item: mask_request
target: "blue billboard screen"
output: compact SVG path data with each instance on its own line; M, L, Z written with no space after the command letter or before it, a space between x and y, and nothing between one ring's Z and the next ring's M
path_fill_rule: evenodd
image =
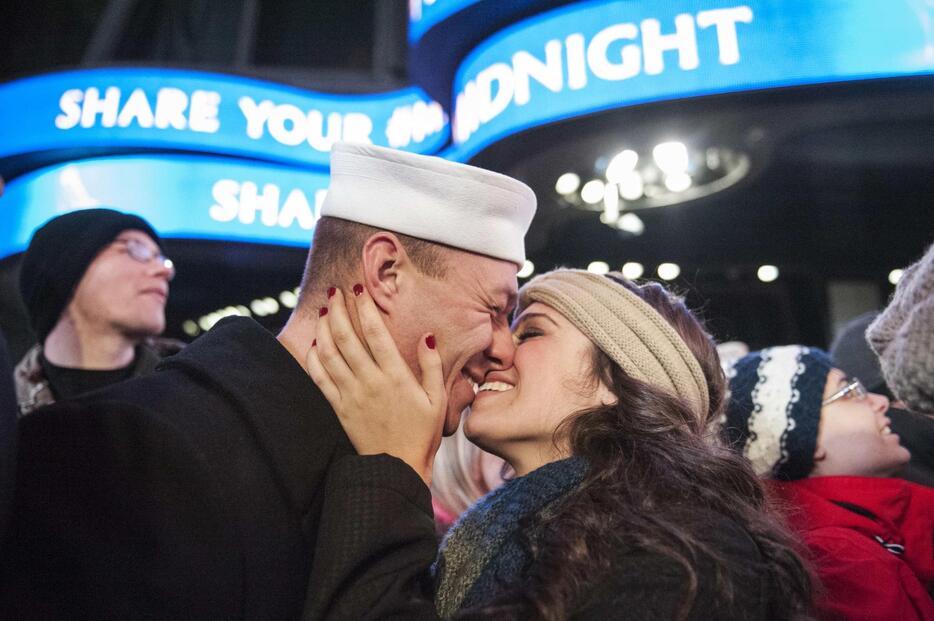
M146 219L166 238L211 239L300 246L309 246L328 184L328 175L323 172L298 170L276 165L204 156L163 155L107 157L87 159L41 169L12 180L0 202L0 259L24 250L35 229L54 216L77 209L104 206L138 214Z
M604 110L652 101L785 86L934 73L934 7L922 0L829 0L802 2L763 0L732 2L725 0L669 0L665 2L642 2L597 0L569 5L519 22L484 41L462 62L456 76L452 135L455 148L451 157L467 159L495 141L530 127Z
M294 165L328 167L330 146L340 140L375 144L421 153L434 153L448 141L447 115L417 87L379 94L355 95L324 94L233 75L166 69L101 69L47 74L0 85L0 159L62 149L129 148L202 152L286 163Z

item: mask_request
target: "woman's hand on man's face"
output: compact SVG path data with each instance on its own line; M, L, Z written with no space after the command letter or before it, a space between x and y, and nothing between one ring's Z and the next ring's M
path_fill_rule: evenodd
M359 454L368 455L386 453L401 459L413 468L426 483L430 483L433 461L439 445L447 406L441 359L431 334L422 335L417 350L422 379L420 383L403 358L384 323L379 310L365 288L358 284L354 289L356 310L363 339L355 332L342 290L336 289L328 301L327 311L320 314L316 329L316 339L307 356L306 365L310 376L331 404L345 431Z

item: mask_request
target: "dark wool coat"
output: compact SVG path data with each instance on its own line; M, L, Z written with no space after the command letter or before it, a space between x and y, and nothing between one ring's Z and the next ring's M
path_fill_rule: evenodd
M435 543L429 492L416 473L394 457L357 457L329 405L293 357L273 337L251 319L226 319L180 354L166 360L155 374L44 408L21 420L17 478L10 538L0 556L3 574L1 607L4 619L278 619L363 618L418 616L431 596L422 590L422 573L434 559Z

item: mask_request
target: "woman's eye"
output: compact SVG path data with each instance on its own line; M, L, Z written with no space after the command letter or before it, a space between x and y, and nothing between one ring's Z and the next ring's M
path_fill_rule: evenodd
M526 329L517 334L516 338L518 342L522 342L528 339L536 336L540 336L543 334L541 331L533 329Z

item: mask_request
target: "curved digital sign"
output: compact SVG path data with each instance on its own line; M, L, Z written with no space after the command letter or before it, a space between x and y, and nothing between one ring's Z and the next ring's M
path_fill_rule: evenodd
M24 250L34 231L47 220L62 213L84 208L107 206L138 214L146 219L166 238L217 239L286 245L309 246L329 180L328 173L303 171L270 164L238 162L232 159L197 156L167 155L93 158L41 169L14 179L8 186L0 202L0 259Z
M435 153L448 139L447 117L439 104L414 87L383 94L353 95L323 94L238 76L169 69L127 68L123 69L96 69L49 74L15 81L0 86L0 159L48 151L105 148L117 149L134 148L212 153L300 165L328 166L330 146L340 140L369 143L421 153Z
M455 148L447 155L464 161L497 140L531 127L602 110L652 101L785 86L934 73L934 8L928 0L872 0L785 2L774 0L670 0L663 3L596 0L557 9L518 23L484 41L462 62L456 76L452 135Z

